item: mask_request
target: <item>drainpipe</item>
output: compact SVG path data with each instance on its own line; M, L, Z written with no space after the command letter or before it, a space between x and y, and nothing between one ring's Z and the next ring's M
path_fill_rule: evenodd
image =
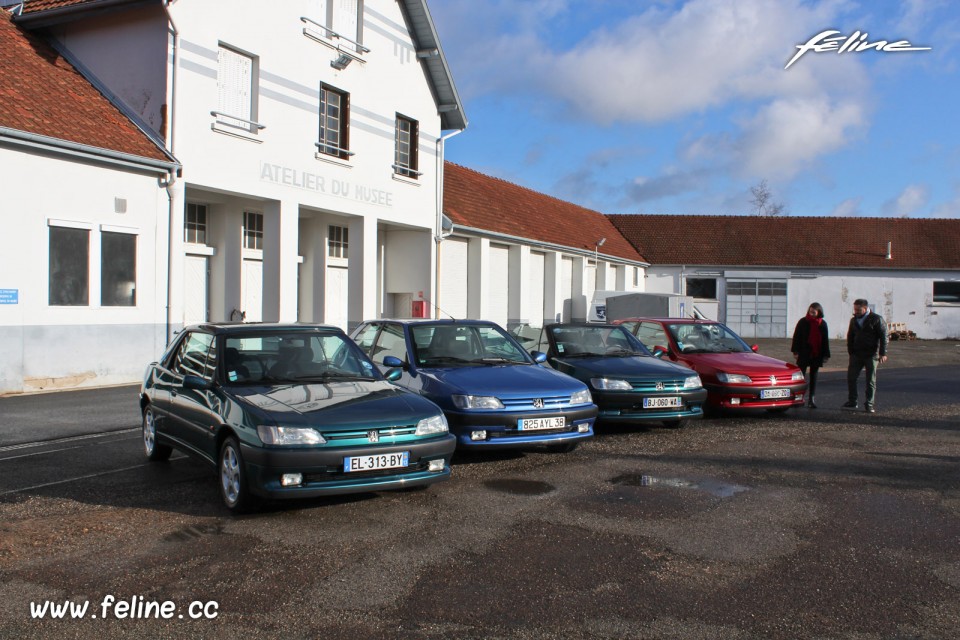
M440 246L445 237L442 230L444 183L444 165L445 141L463 132L465 129L458 129L446 135L441 135L437 140L437 186L436 227L436 233L434 237L436 248L435 278L431 304L434 309L433 317L438 317L439 312L440 260L441 253Z
M173 321L171 303L173 293L172 278L174 251L174 222L175 204L177 200L174 188L177 178L176 173L171 172L161 183L167 192L168 200L168 235L166 293L166 335L167 345L172 339L172 327ZM167 130L167 149L174 158L175 122L177 87L177 71L179 64L179 32L168 7L174 0L164 0L162 5L168 21L173 37L173 58L171 76L170 102L168 107Z

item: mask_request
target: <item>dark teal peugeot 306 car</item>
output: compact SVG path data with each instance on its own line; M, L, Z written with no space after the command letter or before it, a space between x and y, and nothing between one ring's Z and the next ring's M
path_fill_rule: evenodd
M233 511L243 511L264 498L298 498L423 486L448 478L455 440L440 409L433 402L390 384L400 370L382 373L338 327L292 324L205 324L188 327L173 341L160 360L148 366L140 393L144 450L149 460L166 460L174 447L216 466L223 503Z
M707 394L698 375L690 369L657 359L630 332L619 326L588 323L558 324L545 325L534 348L547 354L547 364L557 370L579 379L590 386L593 398L599 409L598 421L641 422L661 422L668 426L678 427L689 418L701 418Z

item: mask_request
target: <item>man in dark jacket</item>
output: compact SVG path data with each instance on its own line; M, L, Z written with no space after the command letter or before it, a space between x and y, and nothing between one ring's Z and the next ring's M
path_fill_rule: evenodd
M849 355L849 363L847 375L848 389L848 400L842 407L855 410L858 406L858 380L861 369L866 371L865 411L875 413L874 405L876 386L877 365L887 362L887 353L888 337L886 325L882 317L870 311L867 300L858 298L853 305L854 315L850 322L847 337L847 348Z

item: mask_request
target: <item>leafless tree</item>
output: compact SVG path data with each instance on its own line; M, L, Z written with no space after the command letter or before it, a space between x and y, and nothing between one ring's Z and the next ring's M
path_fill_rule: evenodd
M761 216L770 216L772 217L784 215L785 211L785 205L781 202L772 202L773 195L765 179L757 185L750 188L752 196L750 203L755 207L756 215Z

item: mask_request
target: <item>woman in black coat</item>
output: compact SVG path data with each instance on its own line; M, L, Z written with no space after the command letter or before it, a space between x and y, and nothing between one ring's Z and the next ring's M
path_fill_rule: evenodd
M807 407L816 408L815 399L815 394L818 371L827 361L830 356L828 327L823 315L823 308L819 303L815 302L809 306L806 316L798 321L793 336L791 350L801 370L808 381L808 398ZM809 377L806 373L809 366Z

